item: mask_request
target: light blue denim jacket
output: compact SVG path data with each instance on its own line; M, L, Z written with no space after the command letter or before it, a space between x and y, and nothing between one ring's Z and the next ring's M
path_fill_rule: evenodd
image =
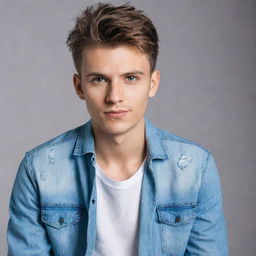
M91 121L84 125L67 132L39 146L27 153L20 164L13 188L10 204L10 217L7 234L9 256L92 256L95 244L97 199L95 180L95 152ZM226 225L223 213L221 188L217 169L212 155L205 149L190 141L154 127L149 120L145 119L148 156L143 180L140 206L139 239L138 256L159 256L163 255L176 256L187 255L204 256L228 256Z

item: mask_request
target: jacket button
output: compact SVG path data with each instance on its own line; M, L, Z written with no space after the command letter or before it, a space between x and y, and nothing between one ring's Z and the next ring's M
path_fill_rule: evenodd
M179 223L181 219L180 216L176 216L175 221L177 223Z
M92 203L92 204L96 204L94 203L96 202L93 198Z
M62 225L64 222L64 218L62 217L59 218L59 223Z

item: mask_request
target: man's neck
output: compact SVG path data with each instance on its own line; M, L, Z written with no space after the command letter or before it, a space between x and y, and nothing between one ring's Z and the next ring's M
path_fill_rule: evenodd
M97 131L97 129L94 129L95 149L97 162L101 168L105 170L108 175L113 178L120 180L127 178L134 174L142 163L146 155L145 123L141 122L137 127L135 127L128 132L123 134L113 135L107 135Z

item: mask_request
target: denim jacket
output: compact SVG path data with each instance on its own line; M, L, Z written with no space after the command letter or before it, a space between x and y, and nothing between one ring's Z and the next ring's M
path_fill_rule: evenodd
M12 192L10 204L10 217L7 234L8 246L8 256L92 256L95 244L96 228L97 195L95 181L95 158L94 139L90 120L85 124L61 135L45 143L26 153L19 167ZM145 119L147 150L148 155L142 185L140 207L138 256L159 256L163 255L176 256L187 255L204 256L228 256L226 225L223 213L221 187L217 169L213 157L207 150L192 142L168 132L159 129L153 126L149 120Z

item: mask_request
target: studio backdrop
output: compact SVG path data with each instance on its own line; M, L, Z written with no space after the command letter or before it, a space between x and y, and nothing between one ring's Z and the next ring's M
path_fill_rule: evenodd
M150 100L147 115L157 126L201 144L212 152L219 169L223 190L225 215L227 220L230 251L230 256L256 255L255 197L256 183L256 101L256 0L177 0L145 1L139 0L129 2L150 15L158 30L160 39L160 52L157 67L161 72L161 84L157 96ZM0 103L1 124L0 181L0 255L7 255L6 230L8 219L8 204L17 168L25 152L63 132L86 122L89 118L84 102L76 96L72 83L74 69L71 56L65 44L66 36L74 24L74 18L83 8L97 1L41 0L0 0L0 50L1 54L0 67L0 80L1 84ZM108 1L117 5L126 1Z

